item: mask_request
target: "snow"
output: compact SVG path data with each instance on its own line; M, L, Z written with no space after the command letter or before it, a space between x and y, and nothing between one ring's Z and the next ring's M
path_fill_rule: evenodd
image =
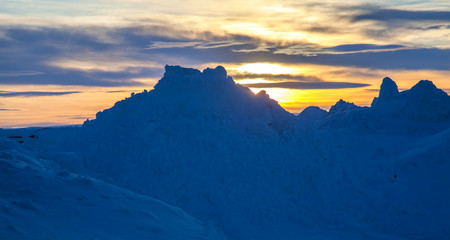
M329 112L330 114L334 114L342 112L346 112L354 110L360 107L357 106L353 103L347 102L341 99L336 103L336 104L331 107Z
M2 160L5 172L17 172L17 176L8 176L3 182L22 182L15 178L37 183L65 200L55 205L49 197L43 197L42 202L10 200L2 194L2 205L15 201L25 209L34 207L43 213L64 209L65 218L78 220L59 231L54 230L51 234L62 234L66 230L70 236L87 236L73 231L90 224L71 211L81 214L98 211L96 216L105 216L117 226L117 236L129 230L129 226L152 222L138 214L131 214L125 223L115 208L125 206L133 213L144 208L162 218L168 214L173 221L183 221L183 224L162 224L166 230L158 232L157 239L171 238L173 232L180 238L187 235L222 239L221 231L231 239L450 239L450 209L447 205L450 200L450 160L450 97L428 81L421 81L409 90L399 92L395 82L388 78L383 79L379 95L370 107L363 107L341 100L327 112L317 107L309 107L297 116L286 111L263 91L257 94L234 82L223 67L201 71L177 66L166 66L164 76L152 91L145 91L118 102L111 108L98 113L95 120L86 121L82 127L4 130L0 134L6 140L0 150L10 152ZM24 232L32 232L55 221L56 215L25 213L2 229L19 229ZM17 162L17 155L23 156L34 164L21 160L41 172L51 172L40 178L23 170ZM95 233L98 238L112 237L105 229L92 227L82 234ZM108 205L106 199L95 197L98 192L109 192L116 205ZM178 207L200 221L179 212L171 216L168 204ZM122 197L124 192L142 200L139 206ZM47 193L41 188L20 183L31 191ZM19 224L29 217L40 220L25 226ZM136 230L127 234L135 239L141 238L140 231ZM78 195L88 196L87 200L79 201L72 200ZM23 136L21 144L7 136ZM84 202L90 202L97 207L85 208ZM156 206L154 198L167 203ZM80 183L92 182L80 187Z
M224 235L213 225L204 223L194 218L189 216L180 209L166 204L154 199L84 176L70 173L64 170L58 170L48 162L43 162L31 156L13 141L1 139L0 156L0 239L130 239L158 239L225 239Z
M310 106L306 108L298 115L299 118L306 119L316 120L320 120L324 118L328 115L328 112L316 106Z
M393 80L388 77L384 78L380 87L379 99L384 100L389 100L395 98L396 98L399 96L399 92L398 88L396 84Z
M435 122L448 121L450 118L450 100L448 95L443 91L435 86L431 81L425 80L421 80L409 90L399 93L396 85L392 80L385 78L381 86L379 97L374 100L371 107L379 113L377 114L402 115L407 118L422 122Z

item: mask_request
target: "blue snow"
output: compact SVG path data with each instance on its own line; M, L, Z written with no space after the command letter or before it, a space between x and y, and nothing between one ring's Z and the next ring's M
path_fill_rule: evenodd
M164 75L153 90L135 94L98 113L95 120L88 120L80 127L37 129L5 129L0 131L0 238L15 239L267 239L450 239L450 97L431 82L423 80L408 90L400 92L395 82L389 78L383 79L379 94L370 107L361 107L340 99L329 111L310 106L297 116L286 111L263 91L257 94L234 82L223 67L201 70L166 65ZM10 136L21 136L20 140Z

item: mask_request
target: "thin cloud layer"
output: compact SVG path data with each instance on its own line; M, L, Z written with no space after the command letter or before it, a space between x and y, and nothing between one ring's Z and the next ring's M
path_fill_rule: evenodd
M0 72L0 78L5 77L13 77L28 76L32 76L44 74L45 73L33 71L22 71L20 72Z
M81 93L78 91L73 91L53 92L40 92L36 91L18 92L4 91L0 91L0 97L32 97L51 96L55 96L66 95L70 94Z
M255 83L241 84L250 88L276 88L297 89L336 89L355 88L366 87L371 85L369 84L358 83L340 82L276 82L272 83Z
M401 21L431 21L446 22L450 22L450 11L412 11L392 9L379 9L366 13L355 16L352 20L355 21L359 21L370 20L387 22L396 20Z
M349 44L341 45L330 47L322 47L309 44L304 45L294 45L284 48L277 49L274 53L292 55L315 56L319 55L328 54L345 54L352 53L375 52L394 51L402 49L407 49L408 47L401 45L387 45L365 44Z

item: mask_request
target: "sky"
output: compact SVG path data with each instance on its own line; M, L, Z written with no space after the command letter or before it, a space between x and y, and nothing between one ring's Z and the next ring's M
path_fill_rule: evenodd
M41 0L0 0L0 128L81 124L85 120L95 118L95 113L112 106L115 102L145 89L150 90L162 76L165 64L202 69L223 65L235 81L257 92L263 89L287 110L296 114L309 105L327 109L340 99L367 107L377 94L382 79L387 76L397 82L400 90L407 90L420 80L429 79L446 92L450 93L450 2L446 0L386 0L377 1L349 0L258 1L150 0L79 0L75 1Z

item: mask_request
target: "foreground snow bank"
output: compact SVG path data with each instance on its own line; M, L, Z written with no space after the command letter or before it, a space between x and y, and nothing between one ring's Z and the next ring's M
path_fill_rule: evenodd
M70 173L66 171L56 171L51 163L36 159L20 148L16 142L1 139L0 164L0 239L7 239L172 239L224 239L223 234L212 225L203 223L189 216L178 208L170 206L159 201L91 178Z

